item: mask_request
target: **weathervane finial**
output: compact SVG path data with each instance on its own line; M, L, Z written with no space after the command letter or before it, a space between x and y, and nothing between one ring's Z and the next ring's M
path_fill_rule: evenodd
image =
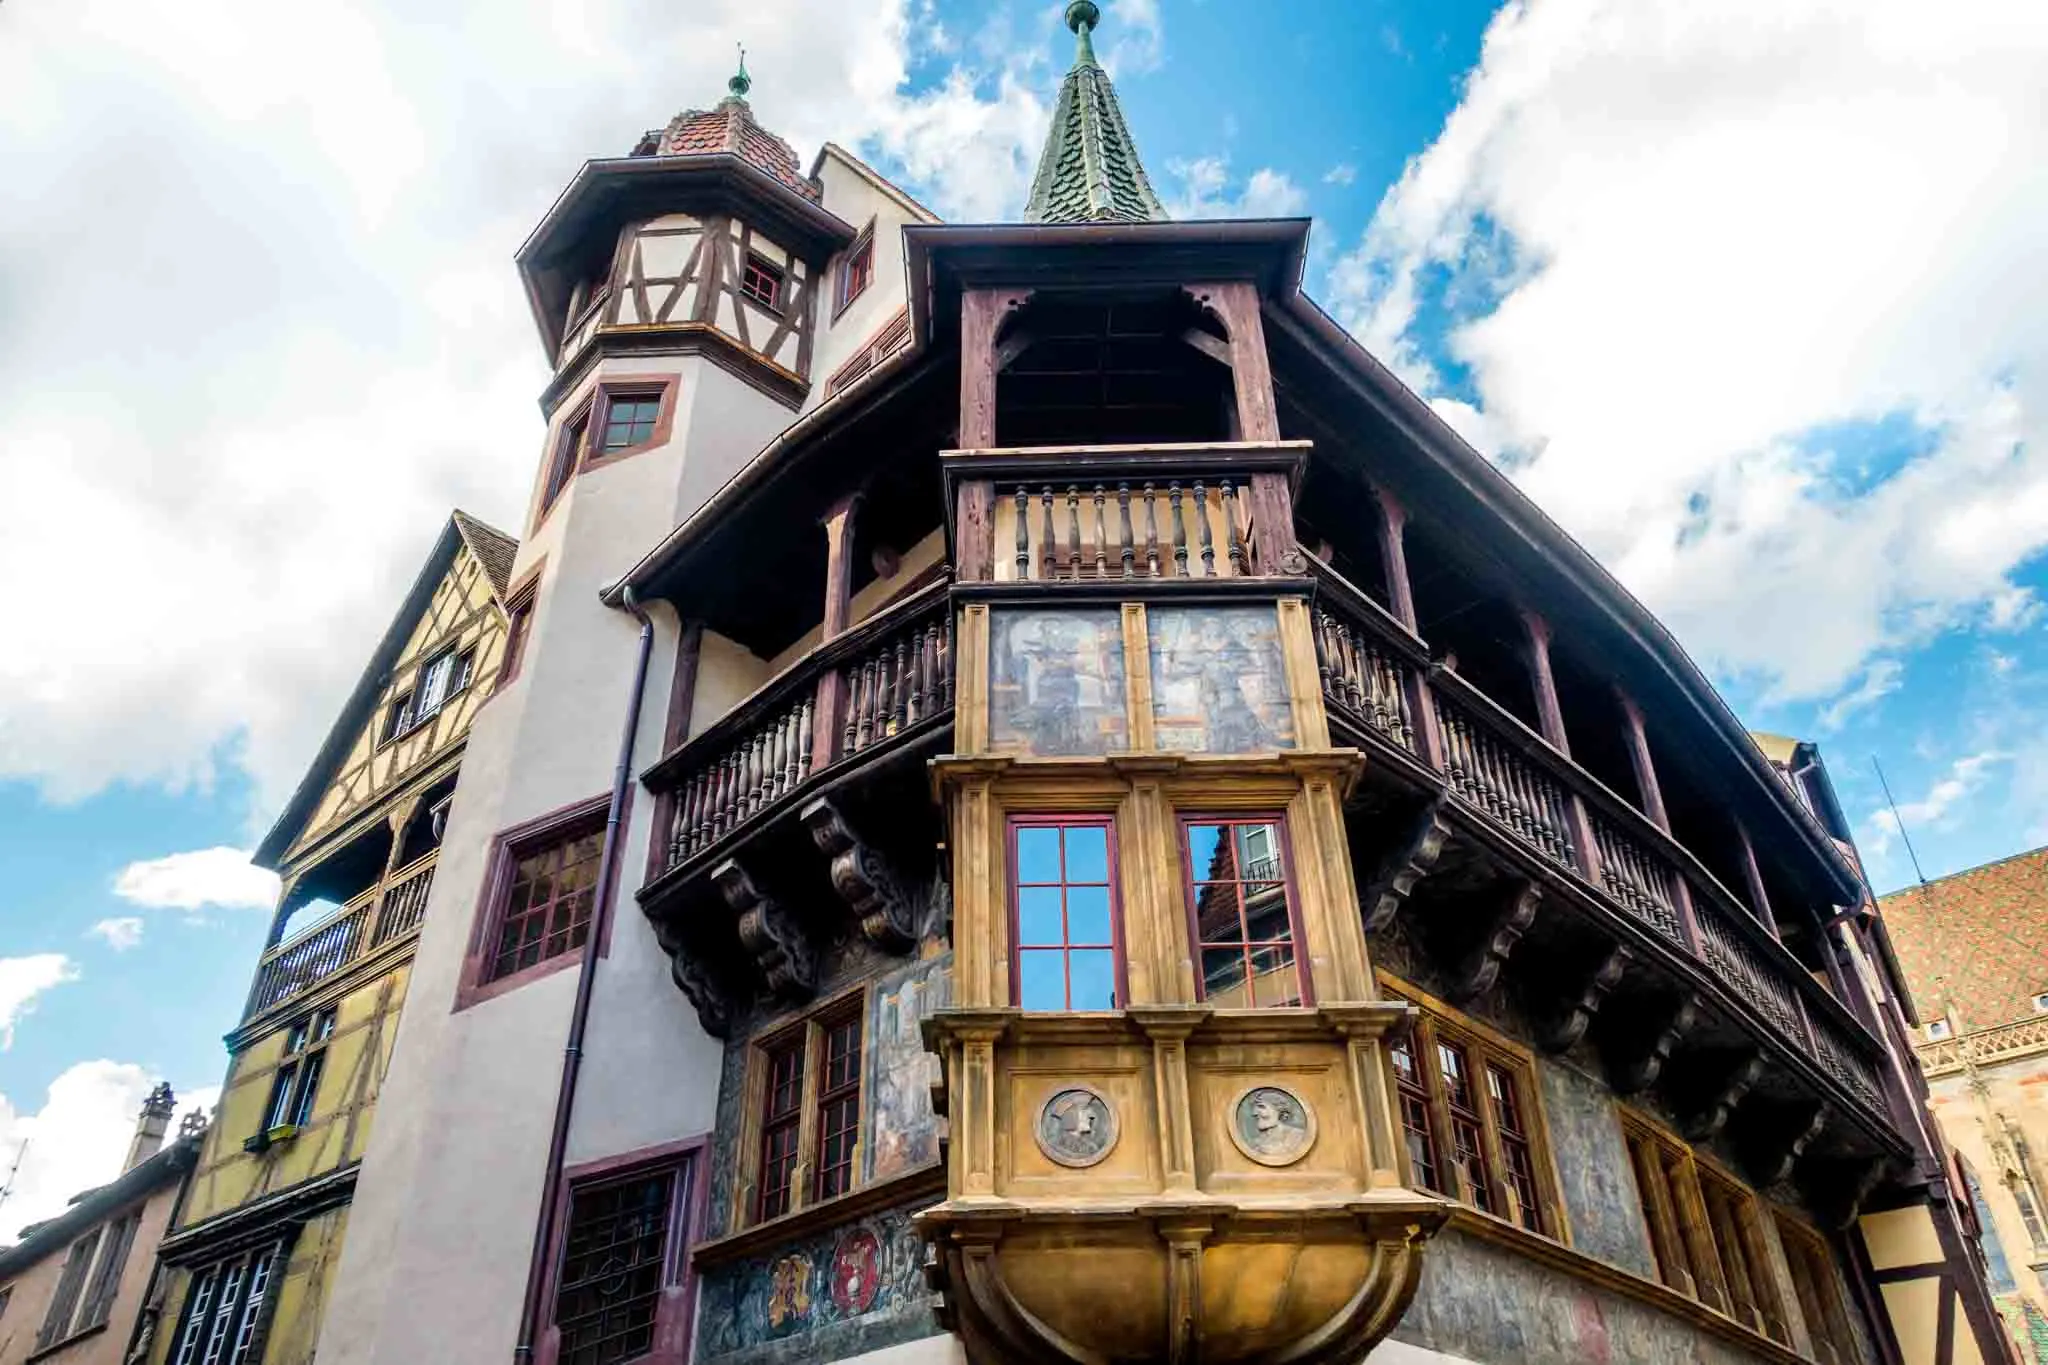
M1076 34L1077 40L1076 66L1096 65L1091 36L1092 29L1100 22L1100 9L1094 0L1070 0L1065 11L1065 24Z
M737 73L728 80L728 89L734 98L745 98L751 87L751 80L745 68L745 52L743 44L736 44L739 59Z

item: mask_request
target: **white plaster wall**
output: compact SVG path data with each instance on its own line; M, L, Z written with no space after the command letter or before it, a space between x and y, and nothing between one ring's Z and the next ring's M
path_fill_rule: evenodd
M858 230L872 218L875 222L874 277L868 289L835 320L832 316L837 287L838 257L831 260L819 302L819 333L813 347L811 374L813 385L806 404L813 407L824 398L824 381L904 307L908 295L902 229L908 223L934 220L918 214L902 201L875 185L866 175L828 148L819 165L825 207Z
M679 371L681 378L671 444L579 474L517 556L515 576L548 559L519 679L481 709L472 731L393 1058L318 1348L322 1365L503 1362L514 1346L576 972L570 967L457 1013L452 1008L474 925L490 843L497 831L610 789L639 632L631 615L603 607L597 595L790 419L790 412L699 357L635 357L605 364L606 372ZM654 801L636 788L619 863L608 950L598 967L568 1159L573 1163L704 1132L712 1126L721 1050L700 1028L633 898L646 866ZM634 757L635 773L658 755L677 638L674 616L660 608Z
M1387 1338L1364 1358L1368 1365L1478 1365L1468 1359L1426 1349Z

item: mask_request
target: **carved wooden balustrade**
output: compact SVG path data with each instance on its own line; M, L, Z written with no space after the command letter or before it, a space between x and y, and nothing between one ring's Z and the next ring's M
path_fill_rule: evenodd
M1969 1066L1987 1065L2048 1050L2048 1015L2021 1019L1963 1035L1920 1044L1914 1048L1929 1079L1965 1071Z
M1433 774L1456 803L1514 846L1558 871L1720 987L1735 1012L1872 1115L1884 1119L1879 1042L1695 857L1663 830L1456 673L1432 665L1423 643L1356 587L1317 561L1316 639L1323 692L1335 729L1369 749L1391 748Z
M243 1017L246 1022L290 1000L367 955L416 932L423 919L438 857L436 850L395 871L385 882L358 895L334 914L276 945L262 956Z
M936 583L859 624L805 656L700 735L682 745L646 772L649 789L673 796L666 869L672 870L728 846L739 833L792 806L796 797L823 783L835 770L909 735L945 723L953 707L953 660L945 583Z

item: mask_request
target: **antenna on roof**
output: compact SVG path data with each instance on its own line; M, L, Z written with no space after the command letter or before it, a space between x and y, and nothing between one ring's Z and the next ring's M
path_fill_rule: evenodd
M1917 856L1877 757L1873 753L1872 762L1897 828L1908 853L1918 881L1924 888L1927 884L1927 880L1918 861Z
M30 1139L24 1139L16 1152L13 1164L9 1171L5 1184L0 1186L0 1207L4 1205L14 1186L15 1180L30 1143Z

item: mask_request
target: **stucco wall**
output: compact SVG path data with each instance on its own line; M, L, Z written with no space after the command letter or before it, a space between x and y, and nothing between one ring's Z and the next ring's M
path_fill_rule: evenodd
M125 1354L139 1313L145 1301L159 1243L169 1224L181 1184L174 1181L141 1200L142 1216L124 1263L117 1293L106 1327L75 1336L71 1341L37 1358L60 1365L118 1365ZM64 1261L75 1236L27 1271L0 1286L9 1294L4 1312L0 1312L0 1365L20 1365L34 1353L35 1343L58 1284ZM101 1226L126 1216L138 1206L132 1203L110 1215Z

